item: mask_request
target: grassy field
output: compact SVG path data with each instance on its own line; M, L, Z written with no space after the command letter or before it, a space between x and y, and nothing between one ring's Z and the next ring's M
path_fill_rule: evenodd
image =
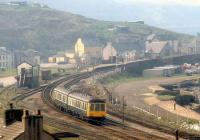
M122 84L120 83L125 83L133 81L138 81L151 79L160 78L158 77L143 77L141 76L135 77L127 73L119 73L121 74L116 74L108 76L102 79L101 80L101 81L103 84L109 86L107 87L112 87Z
M4 71L0 70L0 77L14 76L16 76L17 72L16 69L8 69Z
M134 81L148 80L153 79L158 79L167 78L162 76L160 77L145 77L141 76L135 77L127 73L119 73L117 74L111 75L106 77L102 79L101 80L102 83L105 84L110 87L111 86L116 86L122 84L120 83L124 83ZM190 75L191 79L196 79L200 78L200 74L195 74L191 76ZM180 73L182 74L177 74L172 77L190 77L185 75L186 74Z

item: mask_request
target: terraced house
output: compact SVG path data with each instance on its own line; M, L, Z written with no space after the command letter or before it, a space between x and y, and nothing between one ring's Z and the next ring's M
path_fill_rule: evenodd
M0 70L5 69L13 68L14 66L14 53L6 48L7 47L0 47Z

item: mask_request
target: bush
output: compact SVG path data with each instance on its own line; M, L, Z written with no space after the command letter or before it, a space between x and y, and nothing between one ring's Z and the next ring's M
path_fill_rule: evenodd
M174 100L176 97L177 96L169 95L159 95L158 98L159 100L164 101Z
M178 95L180 96L176 96L176 102L181 105L187 105L191 103L195 103L195 97L192 95Z

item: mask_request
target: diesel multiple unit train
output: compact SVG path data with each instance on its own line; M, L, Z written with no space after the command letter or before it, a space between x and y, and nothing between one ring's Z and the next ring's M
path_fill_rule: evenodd
M84 120L104 120L106 116L106 104L105 100L101 99L98 99L86 94L74 92L70 92L68 91L63 87L58 87L53 90L52 95L51 95L53 100L60 109L80 118Z

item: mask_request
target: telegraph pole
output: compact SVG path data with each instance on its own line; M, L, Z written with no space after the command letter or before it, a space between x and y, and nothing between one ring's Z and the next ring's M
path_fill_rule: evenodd
M122 110L123 108L122 113L123 113L122 120L122 121L124 125L125 117L125 112L124 114L125 109L125 105L124 96L123 97L123 102L122 100L123 104L122 103L123 107Z

